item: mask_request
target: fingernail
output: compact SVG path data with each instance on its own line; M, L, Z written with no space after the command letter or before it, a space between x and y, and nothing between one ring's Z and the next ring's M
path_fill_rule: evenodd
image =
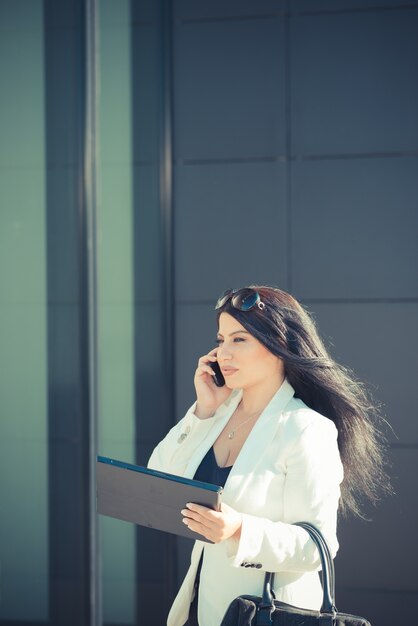
M188 520L186 518L182 518L184 519L182 520L184 524L188 525Z

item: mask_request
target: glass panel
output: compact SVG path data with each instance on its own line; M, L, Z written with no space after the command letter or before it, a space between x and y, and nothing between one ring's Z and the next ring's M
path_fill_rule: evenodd
M135 463L134 356L133 283L133 205L131 55L131 4L129 0L100 0L100 95L99 105L100 165L100 204L98 219L99 396L100 454ZM103 617L105 623L133 623L135 619L135 529L133 525L101 516L103 576Z
M0 446L0 493L2 512L0 518L1 589L0 620L46 620L48 616L48 468L47 345L46 212L44 94L43 1L20 2L1 0L0 5L0 83L3 87L0 102L0 299L0 404L1 425Z

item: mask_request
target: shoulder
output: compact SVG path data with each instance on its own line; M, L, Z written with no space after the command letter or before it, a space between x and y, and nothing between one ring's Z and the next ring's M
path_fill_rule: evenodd
M281 430L288 440L298 439L304 434L305 436L323 434L336 439L338 434L337 428L332 420L307 406L300 398L293 397L286 406L281 416Z
M343 472L338 442L338 430L332 420L307 406L303 401L297 398L292 398L282 414L276 440L281 451L281 460L288 468L309 467L315 475L317 468L333 472L338 479L342 479Z

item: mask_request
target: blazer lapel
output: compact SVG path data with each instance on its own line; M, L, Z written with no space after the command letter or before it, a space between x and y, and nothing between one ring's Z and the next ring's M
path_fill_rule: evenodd
M256 466L263 458L266 448L274 437L279 425L281 413L295 393L294 389L286 377L281 386L272 399L261 414L246 440L232 468L224 489L224 498L226 502L232 506L240 497L245 491L248 481L251 480L251 475Z
M193 455L191 456L184 474L185 477L192 478L205 455L214 443L237 407L242 397L242 389L232 392L228 405L221 409L221 414L217 417L216 421L206 437L196 449Z

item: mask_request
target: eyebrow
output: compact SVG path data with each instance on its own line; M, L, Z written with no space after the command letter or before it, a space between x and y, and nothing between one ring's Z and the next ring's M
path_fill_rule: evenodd
M250 334L248 331L244 330L239 330L231 333L228 335L230 336L241 333ZM223 336L222 334L218 332L217 335L218 336Z

